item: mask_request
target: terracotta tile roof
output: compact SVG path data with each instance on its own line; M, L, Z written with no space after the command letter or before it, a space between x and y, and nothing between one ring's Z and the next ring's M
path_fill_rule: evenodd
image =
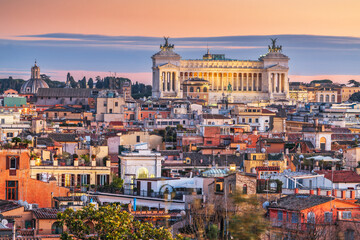
M319 174L324 174L324 177L328 179L334 183L360 183L360 177L356 172L349 170L343 171L339 170L335 171L327 170L323 170L319 171L314 171Z
M57 209L43 208L39 208L41 209L34 209L33 212L36 218L39 219L57 219L57 215L58 211Z
M47 135L49 136L48 137L54 140L54 141L61 142L77 142L76 137L76 135L75 134L59 133L51 133Z
M225 116L221 114L203 114L202 117L204 119L230 119L230 118Z
M4 200L0 200L0 213L12 210L18 208L22 207L20 206L22 205L20 205L15 202Z
M281 198L275 202L271 203L269 208L277 208L295 211L303 210L328 202L333 198L325 196L312 195L304 194L296 194L294 195L289 195L285 197Z

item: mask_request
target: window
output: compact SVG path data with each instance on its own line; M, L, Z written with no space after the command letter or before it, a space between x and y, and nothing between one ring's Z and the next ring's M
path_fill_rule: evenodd
M118 102L115 102L115 106L117 107L118 106Z
M10 165L9 163L10 167L9 169L17 169L16 158L15 157L11 157L10 160Z
M247 185L245 183L243 186L243 194L247 194Z
M344 238L345 236L345 240L354 240L355 239L354 236L354 230L350 229L348 229L346 230L344 236L345 234Z
M13 137L14 136L12 132L8 132L7 135L7 137Z
M192 87L190 87L190 92L194 92L194 88Z
M253 155L253 160L256 160L256 155Z
M59 222L54 222L56 223L53 223L51 228L52 234L62 234L63 232L63 228Z
M67 113L64 113L64 116L67 116Z
M72 101L72 97L70 97L70 101Z
M136 136L136 142L138 142L139 144L140 140L140 136Z
M332 221L332 212L325 212L324 215L324 219L325 223L331 223Z
M1 124L5 124L5 119L1 119Z
M112 109L109 109L109 113L112 113L113 112Z
M278 221L283 221L283 211L278 211Z
M256 123L259 123L259 119L257 117L255 120Z
M252 123L252 118L249 118L249 123Z
M342 219L351 219L351 212L349 211L346 211L342 212Z
M108 184L109 180L108 182L109 178L109 175L97 175L97 184L102 186Z
M298 214L293 212L291 215L291 223L298 223L299 221L299 219Z
M309 212L307 215L307 223L315 224L315 213L313 212Z
M245 117L244 119L243 117L242 122L245 123L246 121Z
M212 141L206 141L206 144L212 144Z
M18 181L6 181L6 200L18 200Z

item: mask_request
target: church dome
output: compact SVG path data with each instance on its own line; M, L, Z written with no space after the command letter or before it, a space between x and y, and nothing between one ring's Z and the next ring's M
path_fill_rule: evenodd
M21 88L20 92L24 94L36 94L39 88L49 88L48 84L43 80L41 79L40 74L40 68L36 65L36 61L35 64L31 69L31 79L25 82L21 87Z

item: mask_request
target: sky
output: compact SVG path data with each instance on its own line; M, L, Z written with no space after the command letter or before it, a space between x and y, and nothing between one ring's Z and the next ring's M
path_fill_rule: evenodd
M64 81L68 71L77 78L112 75L130 77L134 81L151 83L151 56L159 50L159 45L163 43L162 36L170 36L170 42L175 44L175 51L185 59L200 58L206 51L207 45L213 53L225 53L229 58L255 60L261 55L266 53L271 37L278 37L278 44L283 45L283 52L290 57L290 81L306 81L327 78L340 82L344 82L350 79L360 80L360 13L360 1L356 0L301 0L276 0L221 0L106 0L0 0L0 77L14 76L26 79L30 78L30 69L36 59L43 73L50 75L52 79Z

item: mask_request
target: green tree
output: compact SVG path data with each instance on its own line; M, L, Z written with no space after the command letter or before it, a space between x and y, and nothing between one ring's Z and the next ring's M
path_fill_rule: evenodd
M94 82L92 78L89 78L88 83L87 83L89 88L92 89L94 86Z
M64 240L81 239L96 240L101 239L114 240L121 239L128 240L139 239L146 240L155 239L172 240L174 239L169 231L164 228L157 228L148 222L141 222L134 220L134 217L129 212L125 211L119 205L112 205L102 206L97 209L91 204L90 205L76 211L70 208L61 213L58 213L58 218L61 224L67 227L67 231L61 234L61 239ZM94 224L93 232L94 234L89 236L92 232L92 228L86 223L91 222Z
M124 180L119 177L115 176L114 176L112 180L111 187L118 189L121 189L123 186Z
M15 146L19 145L17 144L21 142L21 138L17 137L13 137L15 138L12 138L11 142L16 144L15 145Z
M355 80L350 80L349 79L348 84L353 84L354 87L359 87L360 86L360 82L359 82Z
M232 215L229 222L230 234L234 239L245 240L255 240L260 239L263 234L268 230L269 226L267 221L264 216L265 212L257 198L256 195L250 196L240 194L236 192L232 197L233 202L235 206L239 209L236 214Z
M349 99L350 100L356 102L360 102L360 92L355 92L357 93L352 94Z

